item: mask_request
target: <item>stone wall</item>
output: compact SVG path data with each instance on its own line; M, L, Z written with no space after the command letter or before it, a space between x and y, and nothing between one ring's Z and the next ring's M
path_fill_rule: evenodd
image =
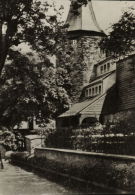
M42 162L42 167L45 167L45 169L50 169L60 173L67 174L71 177L75 177L83 179L88 182L98 183L100 186L105 185L111 188L126 190L128 191L135 192L135 157L131 156L118 155L108 154L96 153L77 151L71 150L44 148L36 148L35 151L35 157L37 162L43 161Z

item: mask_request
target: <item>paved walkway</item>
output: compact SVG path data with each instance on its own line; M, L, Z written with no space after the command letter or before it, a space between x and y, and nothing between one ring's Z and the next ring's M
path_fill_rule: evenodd
M81 193L69 189L61 185L54 182L50 181L43 177L39 177L39 176L33 173L20 168L20 167L11 165L6 162L4 162L4 169L0 169L0 195L49 195L55 195L59 194L64 195L76 194L77 195Z

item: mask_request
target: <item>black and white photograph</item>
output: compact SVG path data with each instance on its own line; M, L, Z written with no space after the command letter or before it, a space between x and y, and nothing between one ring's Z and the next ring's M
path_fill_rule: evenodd
M107 194L135 194L135 0L129 0L125 1L121 0L0 0L0 195L76 195Z

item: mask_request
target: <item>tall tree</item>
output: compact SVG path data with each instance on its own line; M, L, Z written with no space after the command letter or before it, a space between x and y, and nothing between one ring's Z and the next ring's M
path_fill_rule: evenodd
M27 18L30 13L31 8L32 0L4 0L0 0L0 75L4 66L5 62L8 52L9 48L13 45L18 45L20 41L21 38L22 40L21 26L22 28L24 21L25 23L25 18Z
M69 98L64 88L57 85L56 78L55 74L56 74L55 70L50 62L51 61L46 61L46 64L40 63L33 65L28 58L17 51L10 51L10 56L11 62L5 66L1 79L2 86L0 90L0 125L5 127L11 128L20 123L21 121L26 120L30 117L35 117L39 124L44 123L49 119L53 119L63 112L68 109L69 103Z
M1 104L0 119L0 123L9 126L13 126L23 120L26 120L28 117L35 116L40 123L49 118L54 118L66 110L69 106L70 101L68 96L72 96L72 83L70 75L73 70L72 62L69 51L72 52L72 46L67 44L66 31L63 23L60 18L62 9L57 10L54 4L42 3L37 0L33 1L29 0L24 1L20 0L15 1L13 0L8 0L4 1L0 0L1 10L0 27L1 31L0 38L1 42L0 55L0 70L1 80L0 98ZM43 70L39 68L36 72L32 69L31 70L32 65L26 57L18 52L13 51L13 45L18 46L21 42L28 43L32 49L36 51L40 59L41 63L36 65L35 68L39 65L39 67L43 66ZM53 64L50 61L50 57L59 57L60 60ZM9 55L11 63L5 66L5 62ZM48 11L52 8L51 12Z
M116 23L112 25L112 30L109 35L110 36L105 37L100 44L101 48L107 52L111 53L117 56L126 55L130 54L131 53L135 50L135 13L135 9L131 8L124 12L123 13L119 21Z
M34 49L39 45L40 40L45 39L46 43L46 48L44 45L44 49L46 49L46 54L51 53L53 53L53 46L51 41L51 37L53 37L54 33L54 29L55 31L57 35L57 30L56 28L55 30L53 25L54 21L59 15L58 11L55 8L54 4L49 4L45 1L44 3L40 3L43 1L35 0L0 0L0 75L1 73L3 68L10 48L15 45L16 46L23 42L32 44ZM54 8L55 13L54 16L50 15L49 12L49 8ZM37 36L39 32L42 32L42 34L40 33L41 37ZM39 46L42 47L42 45Z

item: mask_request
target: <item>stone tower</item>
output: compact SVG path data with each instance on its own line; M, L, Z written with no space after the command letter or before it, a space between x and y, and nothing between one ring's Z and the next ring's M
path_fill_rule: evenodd
M79 99L81 92L82 88L87 85L92 77L93 67L95 63L99 62L103 56L100 51L98 44L102 38L103 37L105 36L104 32L102 31L97 22L94 12L91 1L88 1L87 5L84 5L79 8L78 7L77 13L74 13L73 8L73 4L76 0L72 0L69 12L66 23L68 24L68 32L67 34L69 39L70 45L71 43L73 47L73 51L71 54L72 59L74 67L74 70L72 74L72 82L76 89L75 89L73 93L74 98L73 99L73 103L79 101Z

